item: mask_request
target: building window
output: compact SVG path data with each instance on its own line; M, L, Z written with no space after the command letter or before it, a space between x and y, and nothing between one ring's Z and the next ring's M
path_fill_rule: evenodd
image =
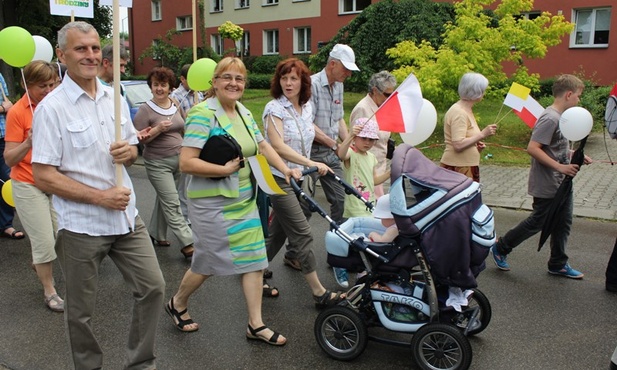
M263 53L264 55L273 54L278 54L279 50L279 40L278 38L279 34L278 30L265 30L263 34L264 38L264 43L263 41L264 48Z
M339 0L339 14L354 13L359 13L367 7L371 5L371 0Z
M236 51L238 56L242 56L245 57L250 55L250 36L249 32L244 31L242 39L236 41Z
M242 9L251 7L250 6L250 0L236 0L235 8L238 9Z
M159 0L152 0L151 3L151 17L152 21L157 21L162 20L161 5L161 1Z
M277 0L263 0L263 6L276 5L278 5L279 1Z
M177 17L176 20L176 30L180 31L191 30L192 30L192 16L185 16L181 17Z
M301 28L294 28L294 53L311 53L311 27L303 27Z
M521 13L521 17L528 20L533 20L541 16L541 12L537 11L539 12L527 12Z
M610 21L611 15L611 8L596 8L594 9L588 9L574 10L573 18L575 21L576 27L571 37L571 46L576 47L604 47L608 46L609 40Z
M210 12L222 12L223 10L223 0L210 0Z
M301 2L307 2L311 0L292 0L292 3Z
M222 37L218 34L214 34L212 35L211 36L211 46L215 53L219 55L223 55L224 52L223 47L223 41Z

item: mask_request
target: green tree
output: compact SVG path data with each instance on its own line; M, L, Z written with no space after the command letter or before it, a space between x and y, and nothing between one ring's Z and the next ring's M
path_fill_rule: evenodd
M193 51L192 47L178 47L173 42L173 38L181 33L175 29L171 29L166 32L164 37L158 37L151 46L145 49L138 59L141 63L146 58L151 58L158 61L159 65L172 69L177 75L184 64L188 64L193 62ZM207 57L217 61L221 58L209 47L206 47L197 49L197 58Z
M457 88L461 76L466 72L473 71L484 74L491 83L487 95L502 96L512 80L533 89L538 89L539 74L530 74L524 63L522 58L544 58L549 48L562 42L561 37L573 31L573 24L567 22L562 15L553 15L546 11L532 21L521 15L533 9L533 0L501 0L492 13L485 10L497 0L463 0L454 4L456 19L447 25L442 45L435 45L427 40L420 41L406 40L389 49L386 54L400 67L393 72L400 81L411 73L415 74L421 84L424 97L436 104L443 107L451 104L458 99ZM517 66L511 76L507 76L503 67L504 62L512 62Z
M234 47L228 52L233 52L235 56L236 49L235 44L236 42L242 39L244 31L240 26L236 25L230 21L226 21L218 27L218 32L222 39L229 39L234 42ZM241 49L241 54L243 51Z
M348 44L354 50L356 57L356 63L361 71L355 72L351 78L346 81L346 88L351 90L364 92L370 76L376 72L383 70L393 70L396 66L393 60L386 56L386 50L405 40L428 40L434 45L441 45L441 35L445 30L444 25L454 19L454 13L452 4L435 2L428 0L402 0L398 1L386 0L371 5L347 25L340 29L328 44L320 49L310 60L310 66L313 71L318 71L325 65L329 52L336 43Z

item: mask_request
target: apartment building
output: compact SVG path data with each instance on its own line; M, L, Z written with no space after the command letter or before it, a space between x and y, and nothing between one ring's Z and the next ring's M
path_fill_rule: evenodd
M339 29L350 22L364 9L380 0L204 0L204 24L198 25L197 44L202 46L204 39L218 53L222 55L234 47L245 55L283 55L287 56L311 54L333 37ZM563 73L583 72L602 84L611 84L617 80L617 72L613 69L617 62L617 36L609 37L617 28L617 12L614 8L614 0L536 0L534 10L523 15L532 18L537 16L543 11L563 15L569 21L576 23L575 31L563 38L562 44L550 48L546 58L541 60L524 60L525 65L533 72L539 73L543 79ZM140 63L138 59L145 49L169 30L175 28L182 33L173 39L177 45L191 47L193 38L191 0L133 0L133 8L129 10L129 24L133 63L136 74L146 74L158 62L149 58ZM217 27L228 20L242 27L245 31L244 38L235 44L230 40L220 38Z

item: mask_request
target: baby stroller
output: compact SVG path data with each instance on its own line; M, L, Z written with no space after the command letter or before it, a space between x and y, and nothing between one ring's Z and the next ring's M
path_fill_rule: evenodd
M338 360L350 361L362 354L369 340L408 347L410 342L371 335L368 328L384 328L392 332L414 334L411 338L412 359L420 369L468 369L472 360L472 349L467 336L481 333L488 325L491 318L491 307L488 299L477 287L476 277L485 268L484 261L495 239L492 210L482 204L479 184L463 175L438 167L410 145L402 144L396 149L392 163L390 198L391 210L399 230L399 236L391 243L376 243L368 241L363 237L353 237L339 227L314 200L307 195L292 181L292 186L298 195L307 201L312 211L318 213L330 223L331 230L346 242L349 248L345 251L328 249L328 263L334 267L342 267L354 272L367 271L347 293L347 298L339 304L325 309L317 317L314 330L318 344L330 356ZM337 178L349 194L358 194L351 186ZM449 306L445 303L452 299L455 303ZM464 289L467 295L460 299Z

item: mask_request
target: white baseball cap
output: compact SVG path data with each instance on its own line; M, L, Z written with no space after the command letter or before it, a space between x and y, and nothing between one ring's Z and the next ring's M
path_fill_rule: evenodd
M360 70L355 63L355 55L352 49L348 45L340 44L336 44L332 50L329 55L331 58L339 60L343 64L346 69L353 71L358 71Z
M390 210L390 194L385 194L378 198L374 209L372 214L374 218L383 219L390 219L394 218Z

